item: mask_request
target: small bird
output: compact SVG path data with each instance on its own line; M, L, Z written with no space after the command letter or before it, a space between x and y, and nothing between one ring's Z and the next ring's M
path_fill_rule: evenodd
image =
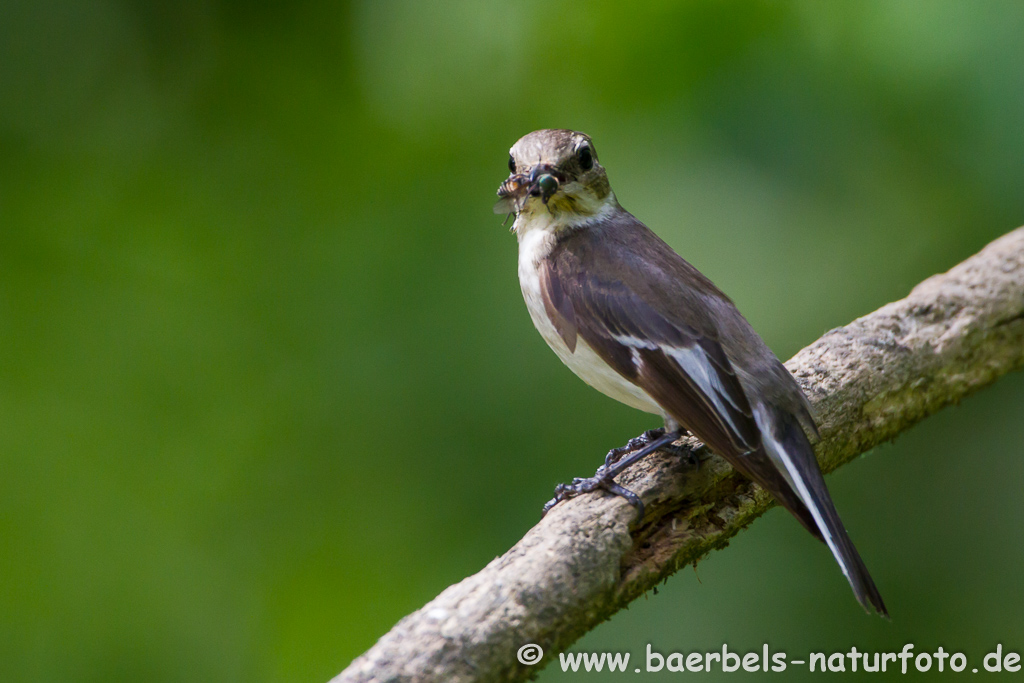
M658 449L667 448L688 431L744 475L764 487L816 537L827 544L864 609L888 616L883 600L844 527L829 494L809 439L819 437L808 401L796 381L723 292L618 203L589 136L572 130L544 129L524 136L510 148L509 176L499 188L495 213L515 213L513 228L519 243L519 281L532 321L549 346L572 371L591 386L624 404L663 417L665 429L651 430L610 452L594 477L559 486L545 510L565 498L600 488L625 497L643 514L643 505L635 494L614 482L614 477L637 460Z

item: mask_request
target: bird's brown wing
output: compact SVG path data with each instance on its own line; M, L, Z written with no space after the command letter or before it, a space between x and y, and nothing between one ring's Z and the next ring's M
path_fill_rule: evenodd
M547 260L541 277L542 289L548 315L567 344L572 348L578 335L606 362L626 379L642 388L671 416L717 451L730 454L743 454L756 449L760 443L760 436L748 401L728 359L717 341L702 335L689 325L668 319L622 282L601 280L582 268L561 269L557 260Z
M632 269L638 261L626 247L613 251L575 244L573 249L557 248L540 266L541 290L548 316L568 346L573 349L580 337L614 370L649 394L671 417L744 474L766 488L816 536L822 535L804 502L766 452L750 402L717 334L714 319L706 316L718 306L724 315L739 315L734 306L695 270L701 281L685 291L679 291L677 274L660 271L652 258L643 260L649 269L641 274ZM617 258L616 264L591 262L587 260ZM686 315L694 310L700 314L695 317Z

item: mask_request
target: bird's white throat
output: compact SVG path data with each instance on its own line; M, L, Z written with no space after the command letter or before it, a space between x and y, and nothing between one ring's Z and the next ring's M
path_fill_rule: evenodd
M557 234L567 229L576 229L607 218L618 205L613 192L609 192L603 199L584 202L577 198L577 203L584 210L575 212L565 211L552 211L538 199L532 197L517 214L512 229L518 236L521 245L526 234L536 231Z

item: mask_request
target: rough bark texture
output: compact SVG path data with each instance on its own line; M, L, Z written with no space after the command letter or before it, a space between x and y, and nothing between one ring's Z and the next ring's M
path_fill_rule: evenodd
M772 506L771 496L739 476L725 462L702 451L700 468L685 467L678 459L658 454L633 467L619 480L642 497L648 510L644 521L630 529L634 511L621 499L597 492L558 505L515 546L474 575L450 587L423 608L406 617L336 678L333 683L407 682L525 681L585 633L681 567L692 563L719 546ZM816 452L826 473L910 427L914 423L1024 365L1024 227L989 244L983 251L947 272L922 282L906 297L821 337L787 363L812 401L823 437ZM543 646L544 660L529 667L517 662L517 650L528 642Z

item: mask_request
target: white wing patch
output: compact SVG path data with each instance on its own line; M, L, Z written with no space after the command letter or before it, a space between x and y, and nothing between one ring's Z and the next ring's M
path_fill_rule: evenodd
M636 349L641 348L652 350L660 348L658 344L650 340L637 338L637 337L625 335L614 335L612 338L618 343L628 347Z
M632 349L632 357L635 365L640 368L642 361L636 349L660 350L676 362L686 375L688 375L713 404L717 414L725 420L735 434L745 433L730 416L739 409L722 383L715 368L702 349L696 348L683 348L661 345L649 340L626 335L615 335L615 341ZM726 400L733 410L726 409Z

